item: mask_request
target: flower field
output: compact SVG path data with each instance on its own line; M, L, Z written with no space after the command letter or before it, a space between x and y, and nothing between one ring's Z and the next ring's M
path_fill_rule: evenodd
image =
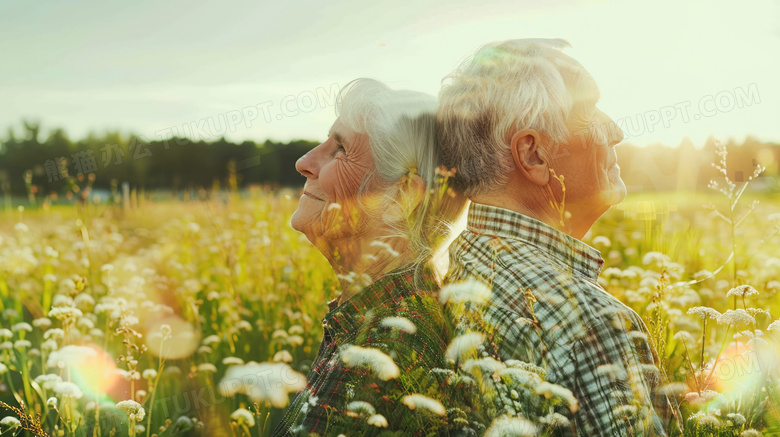
M296 391L301 390L322 336L321 319L327 311L326 302L337 294L337 280L323 257L287 223L298 202L297 191L256 191L240 194L232 193L217 201L146 202L132 209L114 205L52 206L45 210L16 209L0 214L0 402L0 435L86 436L269 435ZM662 389L678 398L683 415L678 426L684 435L780 436L780 295L780 198L740 192L726 185L719 194L634 194L599 220L585 240L607 260L600 280L605 289L643 316L670 381ZM525 420L510 414L472 428L496 435L526 435L541 418L528 417L525 434L496 433L502 423ZM398 399L409 408L444 413L442 405L421 394ZM558 388L535 377L537 394L565 398ZM378 414L366 414L368 426L383 428L388 422ZM374 409L371 405L354 404L355 414ZM392 325L404 330L405 320L392 320Z

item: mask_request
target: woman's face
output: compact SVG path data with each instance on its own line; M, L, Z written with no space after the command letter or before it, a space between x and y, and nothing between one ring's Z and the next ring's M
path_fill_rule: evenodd
M353 236L361 210L357 205L357 193L366 175L375 168L374 159L370 149L368 136L354 131L338 118L331 128L327 140L322 143L300 158L296 163L296 170L307 178L299 204L291 219L291 226L296 230L303 233L316 247L323 247L318 242L328 243L330 240Z

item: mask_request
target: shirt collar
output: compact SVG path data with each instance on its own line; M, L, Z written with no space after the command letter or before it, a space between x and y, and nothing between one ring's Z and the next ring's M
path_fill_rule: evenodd
M428 268L424 269L421 278L422 289L419 289L415 283L415 269L409 266L388 273L350 298L339 306L336 298L328 303L329 311L323 320L324 329L335 329L337 333L348 333L359 327L365 320L366 314L370 309L390 304L394 304L413 294L420 293L428 293L437 289L432 273Z
M593 280L597 281L604 263L599 251L579 240L537 220L511 210L472 202L469 208L467 226L468 231L480 234L494 235L501 238L515 239L538 248L572 268L572 270Z

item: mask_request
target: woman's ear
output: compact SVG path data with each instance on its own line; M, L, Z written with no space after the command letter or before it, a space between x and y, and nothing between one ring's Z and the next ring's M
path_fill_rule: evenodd
M530 129L524 129L515 133L511 139L510 146L514 163L516 168L526 179L535 184L542 186L547 185L550 177L549 168L549 164L541 140L541 136L536 130Z
M410 212L415 210L423 200L426 193L426 183L420 176L410 171L410 174L404 177L402 184L400 196L401 197L400 201L406 211Z

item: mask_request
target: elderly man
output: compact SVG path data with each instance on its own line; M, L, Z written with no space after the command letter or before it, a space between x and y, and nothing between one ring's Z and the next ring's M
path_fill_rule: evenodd
M523 360L546 368L548 380L571 390L579 402L579 411L558 410L569 418L570 426L556 431L564 435L612 436L619 435L665 435L672 418L678 416L676 401L659 393L659 383L665 379L645 324L635 312L604 291L597 282L603 263L600 253L580 240L607 209L623 200L626 194L614 148L624 137L614 122L596 107L600 91L590 74L576 61L560 51L569 44L563 40L510 40L486 45L450 76L441 91L437 119L445 164L458 170L454 183L471 199L466 230L451 244L449 282L475 277L492 286L492 297L485 317L495 328L489 343L501 360Z

